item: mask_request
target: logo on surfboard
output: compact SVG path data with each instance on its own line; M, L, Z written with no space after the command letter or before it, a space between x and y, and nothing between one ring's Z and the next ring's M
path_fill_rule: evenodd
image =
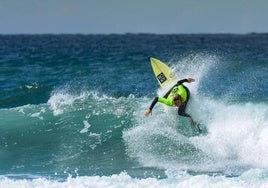
M158 76L157 74L157 78L161 84L167 80L166 76L161 72Z

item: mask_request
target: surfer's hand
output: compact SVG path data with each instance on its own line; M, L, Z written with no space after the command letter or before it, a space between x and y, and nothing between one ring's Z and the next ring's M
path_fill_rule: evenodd
M195 79L191 78L187 78L187 81L190 83L195 81Z
M145 114L146 118L147 117L151 114L152 114L152 110L148 109Z

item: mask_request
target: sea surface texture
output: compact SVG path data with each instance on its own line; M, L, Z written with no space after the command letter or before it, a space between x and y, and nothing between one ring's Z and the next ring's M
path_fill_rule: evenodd
M152 34L88 35L0 35L0 187L140 187L268 187L268 34L228 34L162 35ZM195 127L191 125L187 118L178 115L176 108L157 103L153 110L152 116L145 117L145 113L156 96L165 94L167 89L160 89L151 67L149 57L158 58L171 67L180 79L191 77L197 81L185 84L192 94L186 111L200 124L203 131L200 135Z

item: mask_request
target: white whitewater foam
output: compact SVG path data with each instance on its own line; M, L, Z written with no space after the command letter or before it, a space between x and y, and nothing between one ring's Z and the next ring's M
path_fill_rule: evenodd
M171 188L177 187L184 188L194 187L205 188L209 187L218 188L226 187L231 188L253 188L268 187L268 175L267 170L256 169L244 173L242 176L238 177L229 178L222 176L217 176L199 175L193 176L188 174L184 172L179 171L166 172L171 176L165 179L149 178L142 179L130 177L127 173L123 172L117 175L107 176L86 176L73 178L71 177L67 178L67 180L63 182L56 181L40 178L29 180L12 179L4 177L0 178L0 187L11 188L15 187L30 188L36 188L34 187L43 188L70 188L114 188L122 187L127 188L135 188L139 187L146 188L154 188L158 187Z
M84 133L88 132L88 130L91 126L87 121L83 121L84 127L80 132L80 133Z

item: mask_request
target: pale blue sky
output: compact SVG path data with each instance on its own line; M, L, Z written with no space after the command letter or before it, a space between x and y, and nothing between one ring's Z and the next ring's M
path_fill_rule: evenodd
M29 33L128 33L208 33L238 33L261 32L268 32L268 0L0 0L0 34Z

